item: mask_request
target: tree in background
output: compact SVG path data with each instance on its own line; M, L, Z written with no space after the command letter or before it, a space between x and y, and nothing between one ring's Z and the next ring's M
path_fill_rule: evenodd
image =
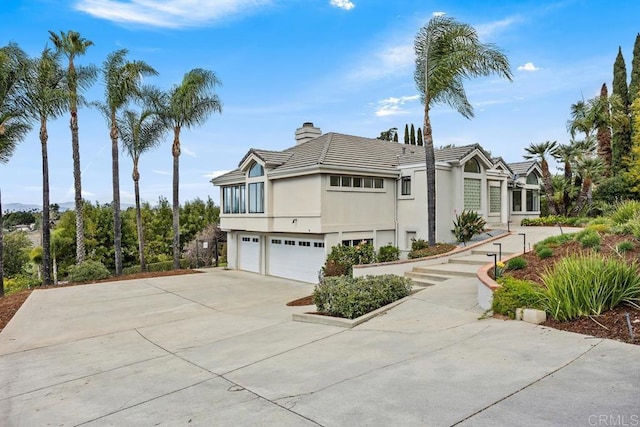
M640 132L634 132L633 134L631 151L629 155L629 168L625 175L626 180L632 192L636 194L640 194ZM640 130L640 97L637 97L631 105L631 111L632 127Z
M410 145L416 145L415 129L414 124L411 124L410 129Z
M2 256L5 276L10 278L18 276L23 272L23 268L29 263L29 254L33 247L33 245L24 231L14 231L7 234L4 239L4 250Z
M558 145L550 154L558 161L564 164L562 168L564 173L562 184L562 191L563 195L562 200L563 207L562 211L566 216L569 212L572 204L573 188L573 172L572 165L575 161L578 149L575 140L571 140L569 144ZM560 210L557 205L556 209Z
M423 140L422 129L419 127L417 131L417 145L419 146L423 146L424 144Z
M155 95L151 96L156 112L163 121L167 128L173 131L172 155L173 159L173 201L173 265L175 270L180 268L179 260L180 256L179 201L179 158L181 153L180 142L180 136L182 128L191 128L195 126L204 124L213 112L222 113L222 102L214 90L222 83L213 71L197 68L186 73L181 83L164 92L156 91Z
M393 141L397 142L398 141L397 132L397 128L390 128L390 129L386 131L382 131L378 137L376 139L382 140L385 141Z
M544 141L546 142L536 144L532 143L524 150L528 153L523 157L528 160L537 160L540 164L542 172L542 177L543 185L548 203L550 215L554 215L558 213L558 208L554 196L554 189L548 164L547 157L555 151L557 147L557 141Z
M621 101L617 104L613 105L612 114L618 116L629 117L629 99L627 83L627 75L625 62L620 46L613 68L613 79L612 94L617 96ZM627 167L624 157L631 149L631 134L629 124L622 121L614 124L612 131L612 170L617 173L626 171Z
M408 124L405 124L404 135L404 144L407 144L407 146L410 142L409 132L408 128Z
M125 49L120 49L108 55L104 63L102 71L105 87L105 102L101 108L105 114L110 128L110 136L112 148L112 160L113 206L115 272L116 276L121 275L123 266L122 259L122 228L120 208L119 161L118 157L119 149L118 145L119 133L117 116L120 110L126 106L128 102L141 94L141 83L144 76L158 75L156 70L143 61L129 61L125 58L129 52Z
M596 137L598 144L597 152L603 162L605 176L608 176L611 169L612 163L611 141L612 137L611 128L611 118L610 105L607 86L604 82L601 87L600 96L596 99L594 115L594 124L596 128Z
M140 181L139 164L140 156L144 153L158 146L162 136L166 129L160 119L149 110L145 109L139 113L129 110L124 111L118 119L118 125L124 149L132 159L133 165L132 178L134 182L134 190L137 234L138 238L139 256L141 271L146 271L146 265L144 245L144 233L140 201L140 196L139 179Z
M467 78L497 74L511 81L512 76L508 59L504 53L493 45L480 43L475 28L446 16L436 16L420 29L416 36L414 44L416 56L415 81L424 106L424 121L423 128L424 134L427 193L428 244L435 245L436 239L436 201L435 158L432 129L429 112L432 104L445 103L452 107L466 118L473 118L473 107L468 101L462 81Z
M581 178L582 184L577 200L572 211L572 215L576 215L582 211L591 199L591 193L593 185L602 175L604 166L602 161L603 160L597 157L588 157L579 160L576 165L577 171Z
M639 95L640 87L640 33L637 33L636 38L634 43L632 63L631 76L630 83L628 88L629 100L629 104L631 105Z
M82 211L82 202L81 175L79 141L78 106L82 100L79 92L89 87L94 82L97 71L93 66L78 67L75 63L76 56L84 55L93 42L82 37L78 32L72 31L56 33L49 30L50 39L58 51L68 58L67 81L70 99L69 105L72 146L74 184L74 196L76 216L76 263L79 264L85 260L84 229Z
M52 284L51 270L50 219L50 197L48 151L48 135L47 124L50 119L54 119L62 115L66 110L69 99L64 70L62 68L59 61L60 53L45 49L39 58L31 59L28 73L27 73L24 96L24 108L30 119L39 123L39 137L41 145L42 173L42 225L41 229L42 235L42 253L40 258L42 263L41 271L43 285L47 286Z
M22 107L20 101L24 88L24 80L28 66L27 56L15 43L0 48L0 164L8 162L12 155L18 143L22 141L30 129L30 125ZM3 261L4 253L3 215L0 200L0 297L4 295L4 265Z

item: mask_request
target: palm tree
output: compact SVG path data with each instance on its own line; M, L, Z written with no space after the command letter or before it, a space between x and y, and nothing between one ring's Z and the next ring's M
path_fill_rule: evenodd
M26 80L24 100L25 111L32 120L39 122L39 136L41 144L43 189L42 235L42 275L43 285L47 286L52 283L51 272L50 217L49 174L48 163L48 139L47 124L48 120L58 117L66 110L69 98L65 78L65 73L60 64L58 52L52 53L50 49L45 49L40 57L32 60Z
M21 98L24 88L24 79L28 65L27 56L15 43L0 48L0 163L7 163L12 155L18 143L23 140L30 129L30 125L21 106ZM2 208L0 199L0 296L4 295L3 279L4 275L3 262L3 225Z
M581 189L576 203L572 211L572 215L576 215L582 211L587 203L591 198L591 192L593 183L602 176L604 168L604 164L601 158L595 157L587 157L581 160L576 164L578 173L582 179Z
M508 59L502 51L493 45L480 43L477 33L473 27L445 16L436 16L420 29L415 38L416 67L414 77L424 105L424 119L423 130L425 153L427 192L428 244L434 246L436 239L436 202L435 159L432 130L429 112L433 104L444 103L455 109L463 116L470 119L474 116L473 108L467 98L462 81L467 78L497 74L511 81L512 76Z
M550 154L558 161L563 163L564 179L562 184L563 200L563 212L565 215L569 213L571 202L571 190L573 175L572 164L575 160L578 154L578 147L575 141L573 140L568 144L558 145Z
M139 183L140 175L138 166L140 157L142 154L158 146L162 135L166 130L162 122L157 115L153 115L150 110L144 110L139 114L130 110L126 110L118 119L118 126L124 148L132 159L133 165L132 178L134 183L136 218L140 266L142 271L146 271L146 264L144 252L144 233L141 213Z
M222 84L215 73L211 71L197 68L190 71L185 74L181 83L176 85L166 92L157 91L150 96L157 113L167 128L173 131L172 153L173 157L173 268L179 270L180 244L179 221L179 157L181 153L180 142L180 135L182 128L190 128L204 123L213 112L222 113L222 104L214 89Z
M157 75L157 71L143 61L127 61L126 56L128 52L125 48L109 54L104 63L102 71L105 87L105 102L101 107L106 116L109 127L112 146L112 171L113 193L114 227L115 271L116 275L122 275L122 236L121 227L119 177L119 163L118 158L119 150L118 143L119 133L117 115L120 109L133 99L141 95L141 81L144 76Z
M82 198L78 118L78 105L81 101L78 92L89 87L94 81L97 72L94 66L77 67L74 62L77 56L84 55L93 42L84 38L77 32L71 30L66 33L62 31L58 34L49 30L50 39L58 51L68 58L67 81L70 99L69 105L72 146L74 184L74 195L76 218L76 263L81 264L85 258L84 220L82 206Z
M558 211L554 196L554 193L551 176L547 160L547 156L552 154L557 147L557 141L544 141L546 142L536 144L532 143L524 149L528 154L524 155L524 158L528 160L535 159L540 162L542 173L543 186L546 194L549 208L549 213L554 216Z

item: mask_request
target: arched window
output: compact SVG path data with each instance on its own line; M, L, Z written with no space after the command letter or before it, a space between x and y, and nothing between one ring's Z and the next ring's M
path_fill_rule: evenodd
M539 185L539 181L538 177L536 173L532 173L527 176L526 183L529 184L535 185Z
M254 162L251 167L248 175L250 178L253 177L259 177L264 175L264 171L263 166L256 162Z
M478 162L475 158L472 158L467 161L464 166L464 172L471 173L480 173L480 166Z

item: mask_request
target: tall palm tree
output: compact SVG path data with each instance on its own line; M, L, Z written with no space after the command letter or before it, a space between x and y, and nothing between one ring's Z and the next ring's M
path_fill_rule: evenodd
M604 168L604 164L601 158L595 157L587 157L581 160L576 164L578 173L582 179L581 189L574 207L572 211L572 215L576 215L582 211L590 198L593 183L597 181L602 176Z
M114 227L115 275L122 275L122 239L120 207L119 173L118 146L119 132L117 116L119 111L130 101L141 95L141 84L143 76L158 75L157 71L145 62L141 61L128 61L126 57L128 52L125 48L109 54L104 63L102 71L105 87L105 102L102 107L109 125L112 150L112 171L113 193Z
M574 139L568 144L558 145L550 154L559 162L563 163L564 178L562 187L563 195L563 214L569 214L571 202L571 189L573 177L573 173L572 164L575 160L578 154L578 147Z
M72 144L73 170L74 180L74 195L76 218L76 264L83 263L85 256L84 220L82 206L82 195L79 138L78 111L78 106L81 100L79 92L89 87L94 81L97 72L94 66L78 67L75 63L76 56L84 55L93 42L84 38L77 32L71 30L67 32L62 31L58 34L49 30L50 39L58 51L68 58L67 81L70 98L69 108L70 114L70 124Z
M67 109L69 97L65 79L65 73L60 64L60 56L58 52L53 53L50 49L45 49L39 58L31 60L26 80L24 102L25 111L32 120L39 122L39 137L41 144L42 168L42 178L43 182L42 197L43 208L42 215L42 273L43 285L47 286L52 283L51 272L50 215L49 174L48 159L48 137L47 124L48 120L58 117Z
M541 168L543 185L547 198L550 214L554 215L558 213L557 205L555 201L551 175L549 170L549 166L546 158L553 153L557 147L557 141L544 141L546 142L536 144L532 143L524 149L528 154L524 155L524 158L528 160L535 159L539 161Z
M217 86L222 84L214 72L197 68L186 73L181 83L164 92L157 91L151 97L157 112L167 128L173 131L172 153L173 157L173 268L179 270L180 244L179 221L179 157L181 153L180 142L180 135L182 128L190 128L204 123L213 112L222 113L222 102L214 91Z
M118 119L118 126L124 149L132 159L133 165L132 178L134 182L135 204L140 266L142 271L146 271L146 262L144 252L144 234L141 210L139 185L140 175L138 166L140 157L142 154L158 146L161 140L162 135L166 130L160 118L149 110L144 110L139 113L126 109Z
M0 48L0 164L8 162L19 142L23 140L29 130L30 126L21 104L24 87L24 80L28 66L27 56L15 43ZM4 275L3 262L3 224L2 209L0 200L0 296L4 295L3 279Z
M455 109L464 117L471 119L474 115L473 108L467 98L463 83L464 79L497 74L511 81L512 76L508 59L504 53L494 45L481 43L475 29L469 25L458 22L452 18L444 16L433 17L417 34L414 43L416 58L415 81L424 105L424 118L423 131L425 151L427 190L428 243L433 246L436 241L436 202L435 159L432 128L429 113L433 104L444 103Z

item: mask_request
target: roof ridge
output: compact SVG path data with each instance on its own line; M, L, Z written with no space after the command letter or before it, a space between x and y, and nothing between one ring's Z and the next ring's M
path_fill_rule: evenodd
M324 164L325 160L327 154L333 138L334 133L330 132L331 133L327 133L327 140L324 146L317 164Z

